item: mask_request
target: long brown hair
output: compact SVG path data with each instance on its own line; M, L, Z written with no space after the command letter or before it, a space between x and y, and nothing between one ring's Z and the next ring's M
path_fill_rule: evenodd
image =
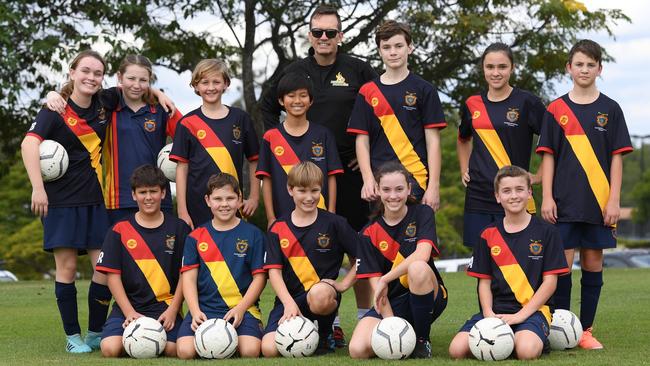
M400 163L395 161L391 161L382 165L375 171L374 176L375 180L378 184L383 176L394 173L402 174L404 177L406 182L410 187L412 180L412 174ZM374 203L374 207L370 215L370 219L374 219L384 214L384 206L380 199ZM413 195L409 195L405 203L408 205L416 204L417 201Z
M87 57L92 57L96 59L102 63L104 69L103 72L105 75L106 71L106 63L102 56L97 52L93 50L89 49L80 52L73 60L70 65L70 69L75 70L78 66L79 62L83 59ZM73 92L74 88L74 84L73 80L68 80L63 86L59 93L63 98L67 100Z
M139 66L143 68L148 71L149 77L149 87L143 96L143 101L148 104L152 105L156 103L156 99L151 92L151 85L156 81L156 77L154 73L151 61L145 56L141 55L135 55L131 54L126 56L122 61L118 69L119 73L123 76L129 66L134 65Z

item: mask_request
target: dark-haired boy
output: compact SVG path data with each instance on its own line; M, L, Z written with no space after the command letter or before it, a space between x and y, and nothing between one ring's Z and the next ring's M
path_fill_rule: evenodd
M168 181L161 170L151 165L144 165L135 169L131 177L132 196L138 206L138 211L124 220L117 222L107 234L96 267L97 271L108 274L108 286L115 300L112 310L103 328L101 346L103 357L118 357L124 354L122 336L124 329L129 323L142 316L147 316L159 320L167 333L167 342L164 352L166 356L176 357L176 338L182 320L179 314L183 300L179 279L184 241L190 229L181 219L161 211L161 201L165 198Z

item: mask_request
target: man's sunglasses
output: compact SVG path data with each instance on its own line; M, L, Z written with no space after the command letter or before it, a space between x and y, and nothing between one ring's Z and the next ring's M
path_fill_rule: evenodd
M321 38L324 33L328 39L332 39L336 37L338 35L339 31L336 29L326 29L326 30L314 28L310 30L311 34L316 38Z

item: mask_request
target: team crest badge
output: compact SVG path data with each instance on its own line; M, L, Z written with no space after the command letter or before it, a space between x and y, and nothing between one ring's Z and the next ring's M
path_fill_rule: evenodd
M496 257L497 256L501 253L501 249L500 246L493 246L491 249L491 254Z
M198 244L198 247L199 251L204 252L206 252L208 249L208 243L206 242L202 242Z
M153 120L148 119L144 121L144 129L149 132L151 132L155 131L156 127L156 122Z
M560 124L564 126L565 125L568 123L569 119L567 115L562 115L559 120Z
M539 255L542 251L543 247L540 240L532 240L531 238L531 242L529 245L529 249L532 255Z
M404 97L404 101L407 106L414 106L417 102L417 97L416 93L409 92L407 91Z
M282 248L286 248L288 247L290 243L288 239L286 238L282 238L280 241L280 245Z
M405 231L405 234L410 237L414 237L416 234L417 227L415 222L412 222L408 224Z
M248 247L248 240L242 239L238 239L236 243L236 248L237 252L242 253L246 252L246 251Z
M516 122L519 118L520 114L518 109L516 108L509 108L509 109L506 114L506 119L510 122Z
M71 126L75 126L78 122L78 120L76 118L70 117L67 119L67 123Z
M324 150L324 149L321 143L312 142L312 148L311 148L313 156L318 157L319 157L323 156Z
M480 117L481 116L481 112L477 110L478 111L474 111L472 117L472 119L476 119Z
M241 136L241 130L239 126L235 125L233 125L233 131L232 129L233 135L233 137L235 140L239 140Z
M604 127L608 122L608 114L604 113L599 113L596 118L596 122L600 127Z
M130 249L135 249L137 246L137 241L134 239L129 239L128 241L127 239L126 246Z
M329 246L330 242L330 238L328 234L323 234L319 233L317 240L318 245L322 248L325 248Z
M202 129L197 131L197 137L200 139L204 139L206 137L206 133L204 129L203 131Z
M172 250L174 249L175 243L175 235L169 235L167 236L166 237L165 244L167 248L167 249Z
M379 104L379 101L377 97L373 97L371 100L371 104L374 108L375 107Z
M274 154L277 156L282 156L284 153L284 148L282 146L278 146L274 148Z
M381 251L385 251L389 248L387 247L389 246L387 241L381 241L379 244L379 248Z
M345 78L340 71L336 75L336 79L331 81L331 85L336 86L349 86Z

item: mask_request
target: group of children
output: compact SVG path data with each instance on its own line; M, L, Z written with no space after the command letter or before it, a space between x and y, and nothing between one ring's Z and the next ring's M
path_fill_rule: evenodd
M411 34L406 25L389 20L378 28L375 38L386 72L360 89L347 129L356 136L356 152L364 184L360 194L375 210L367 225L358 234L336 211L336 175L343 171L332 132L305 117L314 97L309 79L290 72L278 83L278 102L286 112L285 122L265 132L259 144L251 119L245 111L222 104L221 97L231 82L225 63L211 58L198 63L190 83L203 105L181 117L177 111L171 118L160 110L170 104L166 96L148 85L153 78L149 61L126 59L118 74L121 87L101 90L105 66L101 56L91 51L82 52L71 65L70 81L60 95L48 95L48 108L42 110L22 143L23 158L33 187L32 210L43 217L45 249L54 251L57 275L55 290L70 352L81 353L100 348L107 358L124 354L120 338L124 327L142 315L157 318L169 334L165 355L194 359L194 331L206 319L220 317L232 322L239 334L239 354L243 357L278 356L274 338L279 323L300 314L318 322L320 341L317 353L331 352L329 340L342 295L357 279L370 281L375 307L360 315L348 347L352 358L372 358L371 331L382 317L397 315L412 323L418 340L413 357L431 358L430 327L446 308L448 293L432 259L439 255L434 215L440 204L439 181L441 163L440 130L447 125L435 87L408 70L408 56L413 50ZM581 248L583 348L603 348L590 333L602 284L602 249L615 246L614 228L618 218L623 154L633 150L620 106L598 91L594 83L602 68L600 46L587 40L578 42L569 53L567 69L574 81L574 90L545 107L536 96L508 84L514 65L511 49L500 42L487 47L480 61L489 91L469 98L463 107L457 145L462 181L466 187L464 243L474 249L468 275L478 278L479 312L462 327L448 349L452 358L468 357L468 330L483 317L498 316L514 328L516 357L523 359L539 358L546 345L553 307L569 308L571 285L570 268L575 248ZM96 265L89 293L90 322L85 340L80 338L74 282L77 254L86 251ZM57 140L67 149L71 163L63 179L43 184L38 167L38 144L45 139ZM177 161L176 182L178 218L171 213L169 184L160 170L151 165L167 137L174 137L170 159ZM268 278L277 297L264 328L258 300ZM243 219L252 215L259 204L260 179L269 232L265 233ZM540 174L528 174L533 134L542 135L536 151L544 155ZM543 182L542 220L533 215L532 184ZM244 200L242 185L244 158L248 161L250 194ZM343 279L337 281L345 254L354 264ZM112 294L116 304L104 323ZM189 311L183 319L179 314L184 300Z

